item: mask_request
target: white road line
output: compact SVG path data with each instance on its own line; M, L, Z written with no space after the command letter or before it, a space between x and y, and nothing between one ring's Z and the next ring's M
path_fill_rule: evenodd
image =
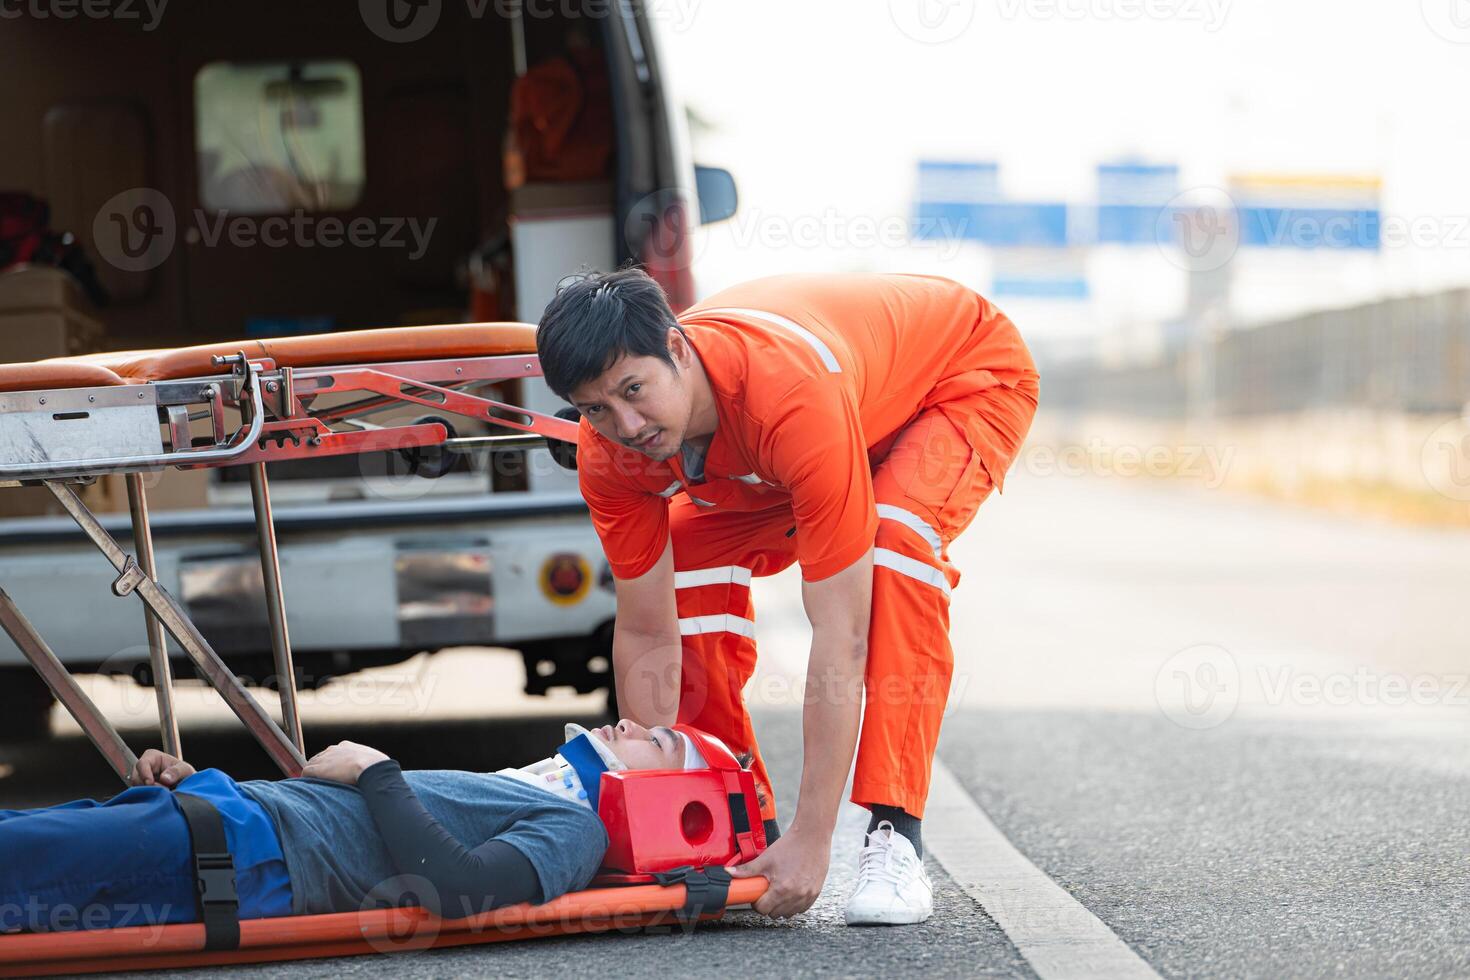
M1042 980L1091 980L1099 977L1132 980L1159 980L1159 976L1100 920L1028 860L1008 840L936 756L923 826L925 847L963 889L987 911Z

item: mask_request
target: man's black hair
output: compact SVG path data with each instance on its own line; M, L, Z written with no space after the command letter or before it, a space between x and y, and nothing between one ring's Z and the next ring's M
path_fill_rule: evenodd
M620 356L653 356L674 367L667 340L669 327L680 329L661 286L640 268L630 267L608 273L585 272L566 279L543 313L536 332L536 344L546 384L559 396L568 400L572 391L603 374Z
M749 769L753 766L754 756L753 752L746 752L739 755L736 760L742 769ZM766 795L758 780L755 784L755 792L758 804L761 809L765 809L768 802Z

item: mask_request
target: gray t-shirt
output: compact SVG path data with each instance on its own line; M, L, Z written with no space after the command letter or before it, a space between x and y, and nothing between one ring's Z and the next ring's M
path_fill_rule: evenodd
M355 786L313 778L294 778L275 781L245 781L239 786L266 809L277 828L292 889L292 914L311 914L352 911L396 901L388 882L412 870L396 868L363 798ZM496 838L518 849L535 868L545 901L584 887L598 870L609 842L601 819L589 809L509 777L454 770L404 771L403 776L430 814L464 846L471 849Z
M681 461L686 474L692 482L703 482L705 478L704 467L705 467L706 451L686 443L681 443Z

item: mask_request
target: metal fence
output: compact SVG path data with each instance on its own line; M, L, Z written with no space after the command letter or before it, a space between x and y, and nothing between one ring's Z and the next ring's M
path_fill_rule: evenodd
M1390 299L1348 309L1323 311L1251 328L1226 331L1218 337L1175 349L1153 364L1110 368L1095 364L1043 367L1042 406L1050 410L1096 410L1161 418L1205 414L1222 417L1292 413L1324 408L1351 407L1414 413L1459 412L1470 400L1470 289Z

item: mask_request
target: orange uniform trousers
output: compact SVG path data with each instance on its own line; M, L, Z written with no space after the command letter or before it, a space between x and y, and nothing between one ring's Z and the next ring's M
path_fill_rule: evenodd
M926 805L933 757L952 679L954 658L948 634L950 598L962 575L949 559L948 545L968 526L993 486L992 475L954 420L980 418L982 424L968 427L987 441L992 460L998 447L1012 461L1030 425L1037 404L1035 383L1015 388L996 386L923 411L901 429L868 452L879 519L876 536L868 649L863 692L863 711L851 800L861 806L890 805L921 818ZM789 504L753 512L701 508L680 494L670 511L677 605L683 648L679 720L719 736L737 753L751 752L754 770L767 795L763 819L776 817L775 798L745 703L744 690L757 664L750 578L778 573L795 561L792 513ZM807 698L826 695L817 678L808 678Z

